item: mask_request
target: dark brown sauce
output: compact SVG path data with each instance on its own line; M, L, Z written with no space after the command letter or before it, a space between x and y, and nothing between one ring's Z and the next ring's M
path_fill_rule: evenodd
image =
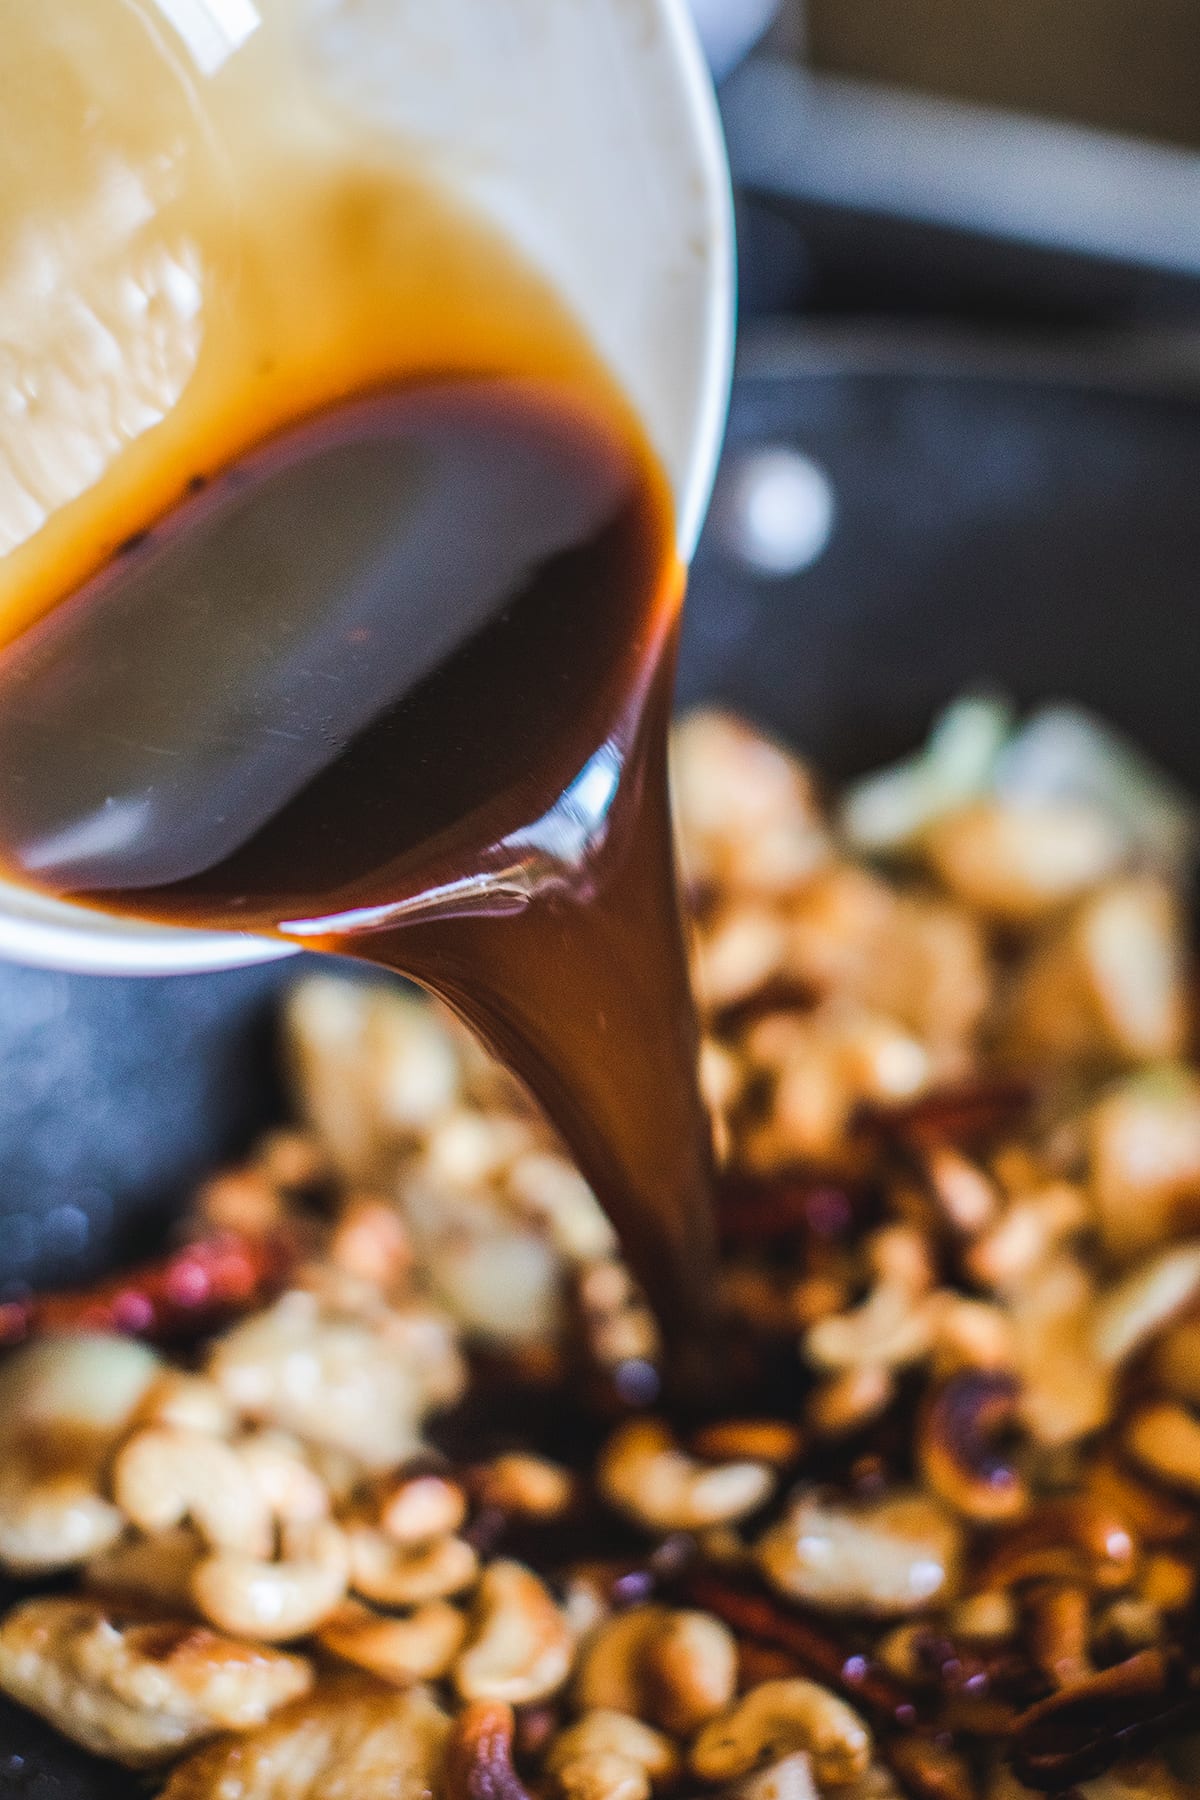
M173 924L263 932L375 962L414 978L449 1002L526 1082L559 1127L610 1213L673 1341L702 1336L714 1304L708 1135L695 1081L696 1042L674 876L665 775L674 638L682 594L670 497L658 463L627 420L532 381L450 378L394 387L299 424L195 490L88 583L0 652L0 859L18 881L107 910Z

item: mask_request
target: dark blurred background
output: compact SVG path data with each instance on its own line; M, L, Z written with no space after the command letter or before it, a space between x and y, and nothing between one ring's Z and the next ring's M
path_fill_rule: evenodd
M684 701L723 698L778 729L836 775L905 750L958 690L991 682L1025 703L1066 696L1096 707L1200 791L1200 5L1190 0L786 0L747 59L745 38L767 24L772 0L696 0L724 75L721 91L738 202L743 334L727 454L693 580L680 681ZM77 1278L161 1230L194 1175L237 1150L279 1101L268 1048L285 968L163 984L78 979L0 967L0 1300L42 1280Z

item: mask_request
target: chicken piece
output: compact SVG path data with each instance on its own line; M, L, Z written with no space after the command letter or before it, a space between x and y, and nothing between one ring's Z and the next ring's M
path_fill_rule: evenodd
M218 1732L247 1730L262 1724L276 1708L307 1692L313 1676L305 1659L232 1639L186 1620L161 1618L96 1597L41 1597L17 1606L0 1625L0 1690L42 1716L84 1748L133 1768L154 1767Z
M381 1683L353 1679L327 1682L314 1696L297 1702L252 1736L212 1744L175 1769L160 1800L427 1800L437 1786L449 1719L422 1688L403 1693Z

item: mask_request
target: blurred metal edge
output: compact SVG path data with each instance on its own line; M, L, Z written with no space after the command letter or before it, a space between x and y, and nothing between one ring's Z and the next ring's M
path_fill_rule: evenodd
M1058 389L1085 390L1200 403L1200 329L1143 329L1053 331L984 329L941 319L935 325L908 318L847 322L779 316L751 321L740 334L736 370L738 380L786 380L798 377L839 377L862 374L1008 382L1019 380Z
M734 73L722 88L722 106L735 182L745 190L799 203L928 226L1175 276L1200 279L1200 155L1167 145L953 101L923 97L883 84L811 72L790 61L760 53Z

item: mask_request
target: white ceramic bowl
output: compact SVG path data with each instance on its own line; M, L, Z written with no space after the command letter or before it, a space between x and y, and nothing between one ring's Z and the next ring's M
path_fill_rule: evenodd
M590 334L638 410L675 486L681 554L690 559L710 496L728 403L734 323L733 231L728 172L710 77L685 0L392 0L302 0L292 14L311 70L409 159L415 153L509 236L551 280ZM253 937L156 927L115 919L0 883L0 956L44 967L97 974L154 975L224 969L290 956L292 947ZM277 0L153 0L169 50L201 87L231 79L241 43L254 34Z

